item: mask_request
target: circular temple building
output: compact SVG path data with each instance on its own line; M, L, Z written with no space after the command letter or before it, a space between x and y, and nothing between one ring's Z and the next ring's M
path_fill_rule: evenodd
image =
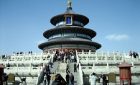
M55 27L44 32L43 35L44 37L48 39L48 41L40 44L38 47L44 51L42 52L45 52L55 50L80 50L89 51L87 50L95 51L101 47L101 44L97 43L92 41L92 37L93 39L96 35L96 32L93 30L88 28L84 28L85 25L88 24L89 20L86 16L73 12L71 4L71 1L68 1L68 5L65 13L60 14L53 17L52 17L50 21Z

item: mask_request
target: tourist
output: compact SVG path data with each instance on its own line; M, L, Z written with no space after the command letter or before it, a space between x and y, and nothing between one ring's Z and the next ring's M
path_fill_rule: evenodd
M106 76L104 73L102 76L103 81L103 85L107 85L107 81Z
M2 77L4 85L7 85L8 75L5 73L3 73ZM0 83L1 85L1 81Z
M71 85L74 85L74 76L71 72L70 79Z
M56 74L55 79L52 83L52 85L66 85L66 83L62 76L60 74Z
M133 52L133 57L136 58L136 52Z
M44 78L43 85L46 85L46 75L44 75ZM40 84L39 83L39 85L40 85Z
M133 58L135 58L139 57L139 54L138 53L134 51L132 54Z
M53 68L52 65L53 67L53 62L51 61L50 60L49 64L51 68Z
M79 64L81 63L77 63L77 68L79 71Z
M50 74L50 69L49 65L46 65L45 68L45 72L46 74Z
M96 85L96 83L97 77L95 73L92 73L89 77L89 79L90 85Z
M38 73L38 81L37 85L39 85L43 82L45 74L45 69L47 68L43 67L42 71L41 71L39 75Z
M60 53L57 57L57 60L60 61L61 61L61 58Z
M65 64L66 62L66 55L64 55L64 60L63 58Z
M47 82L48 84L46 85L50 85L50 81L51 77L50 74L47 74Z
M70 73L68 64L66 68L66 73Z
M72 53L71 58L71 62L74 62L75 57Z
M21 81L22 79L22 85L27 85L26 80L26 78L22 78Z
M139 55L136 51L134 55L136 59L138 56L139 58Z
M59 53L59 51L57 49L55 54L58 55Z
M101 74L100 79L100 81L101 85L103 84L103 74Z
M75 62L74 65L74 72L77 72L77 67Z
M129 53L129 56L131 56L131 58L133 54L131 50Z
M61 53L59 54L61 58L61 61L64 62L63 59L64 61L64 54L63 50L59 52Z
M53 58L53 62L55 62L57 59L57 55L55 54Z
M69 79L70 77L68 72L66 75L66 79L67 85L69 85Z

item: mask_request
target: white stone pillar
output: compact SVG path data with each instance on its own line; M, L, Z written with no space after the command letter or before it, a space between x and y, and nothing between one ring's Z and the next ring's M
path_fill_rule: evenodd
M134 62L131 62L133 68L134 65Z
M103 58L103 51L101 51L102 55Z
M77 64L79 64L79 59L77 50L76 49L76 54Z
M98 53L96 51L95 56L96 54L96 62L98 62Z
M123 51L122 62L126 60L125 59L126 53L124 52Z
M116 54L114 52L113 57L113 59L116 64Z
M109 55L105 54L105 61L108 62L108 61L107 58L108 60L107 56Z
M109 63L107 63L106 71L109 73L110 72L109 67Z
M91 54L91 50L90 49L88 54L90 55Z
M82 50L82 55L84 55L84 50Z
M16 68L17 71L16 72L18 73L18 62L17 65L17 70Z
M90 62L88 61L92 59L90 59L91 54L91 50L89 50L87 58L87 62Z
M94 70L96 70L95 67L95 63L93 62L92 70L96 71Z
M29 71L30 69L29 73L31 74L32 70L31 72L32 67L32 63L30 63Z

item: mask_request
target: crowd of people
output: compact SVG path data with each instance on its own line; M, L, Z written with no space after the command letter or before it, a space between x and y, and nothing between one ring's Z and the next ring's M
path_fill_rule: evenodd
M44 84L43 85L46 85L47 84L47 85L50 85L50 80L52 80L52 84L51 85L74 85L74 76L73 73L70 73L68 66L66 70L66 76L65 79L61 76L61 74L56 74L56 75L53 75L51 76L50 68L49 65L46 65L44 69L44 74L45 76L44 76L44 81L43 82ZM66 81L65 80L66 80Z
M69 64L68 66L67 64L66 71L66 78L65 76L66 81L66 85L74 85L74 77L73 73L70 72Z
M93 73L89 75L89 79L90 85L96 85L96 81L99 80L102 85L107 85L108 81L106 76L107 75L103 74L99 77L97 75L97 73L96 75L93 71Z
M19 52L13 52L13 54L18 55L24 54L26 53L21 51ZM33 52L31 51L26 52L29 54L33 54Z
M129 54L129 56L136 58L140 56L139 55L138 53L134 51L130 51Z
M71 62L76 62L76 56L74 51L66 51L68 52L60 51L56 51L56 52L53 58L53 61L51 61L46 65L45 66L43 70L44 72L43 71L44 75L44 82L43 80L44 85L50 85L50 82L52 79L52 84L51 85L74 85L74 76L72 72L70 72L69 65L67 65ZM51 73L51 70L49 69L53 68L54 61L55 63L57 61L64 63L67 63L66 70L66 74L65 79L61 76L62 75L58 73L58 74ZM74 72L78 71L77 70L77 65L78 64L74 63Z
M66 85L74 85L74 75L71 73L67 73L66 76Z
M57 61L61 61L66 63L71 62L76 62L77 61L76 58L76 53L73 51L62 51L64 50L60 51L57 50L53 58L53 62Z

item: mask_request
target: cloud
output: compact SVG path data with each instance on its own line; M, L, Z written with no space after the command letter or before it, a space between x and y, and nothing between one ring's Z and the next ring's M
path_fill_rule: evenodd
M110 34L112 35L107 35L105 38L109 40L115 41L119 41L128 40L129 38L130 37L126 34Z

